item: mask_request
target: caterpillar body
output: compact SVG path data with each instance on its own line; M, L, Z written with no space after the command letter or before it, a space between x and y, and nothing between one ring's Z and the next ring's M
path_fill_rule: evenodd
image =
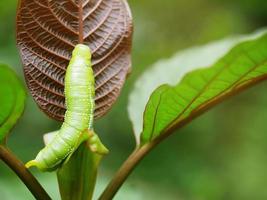
M65 120L60 129L49 143L40 151L35 159L27 163L25 167L35 166L42 171L52 171L58 168L62 163L68 159L79 146L79 145L90 137L89 131L93 132L93 123L95 102L94 104L95 89L94 86L95 82L91 62L91 53L89 47L82 44L78 44L73 51L71 59L66 71L65 82L65 95L66 99L65 102L67 110L65 114Z

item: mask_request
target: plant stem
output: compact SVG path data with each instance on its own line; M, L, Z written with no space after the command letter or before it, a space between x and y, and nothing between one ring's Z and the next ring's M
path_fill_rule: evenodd
M134 151L133 152L124 163L115 175L102 194L99 198L99 200L110 200L115 196L117 192L120 188L124 182L135 168L139 163L153 148L156 144L157 143L150 143L138 148Z
M47 193L36 179L27 169L22 162L15 157L6 147L0 145L0 158L8 167L14 171L21 180L26 186L32 194L37 200L51 200L51 199Z

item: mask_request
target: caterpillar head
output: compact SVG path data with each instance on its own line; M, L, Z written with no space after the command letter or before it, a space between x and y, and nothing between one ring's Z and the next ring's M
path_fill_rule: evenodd
M90 48L86 45L82 44L77 44L79 45L76 45L72 53L72 57L77 57L81 58L86 59L86 61L90 62L91 61L91 57L92 57Z

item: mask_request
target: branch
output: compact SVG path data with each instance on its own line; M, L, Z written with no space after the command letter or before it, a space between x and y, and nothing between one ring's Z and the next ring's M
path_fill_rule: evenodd
M137 147L136 149L128 158L117 172L104 191L101 195L98 200L110 200L114 197L125 181L129 176L132 172L143 159L146 155L150 153L152 150L169 136L177 129L173 128L168 130L157 138L151 142L144 145L140 147Z
M47 193L36 179L26 168L23 163L19 160L5 147L0 145L0 158L8 167L14 171L17 175L30 191L37 200L51 200L51 199Z
M150 143L136 149L128 158L121 167L115 175L102 194L99 198L99 200L111 200L116 194L122 185L135 168L139 163L153 148L153 147L157 145L157 143Z

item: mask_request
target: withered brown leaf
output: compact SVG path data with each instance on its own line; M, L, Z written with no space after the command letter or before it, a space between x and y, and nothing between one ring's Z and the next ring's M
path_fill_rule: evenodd
M130 71L131 67L132 18L131 13L126 0L20 0L18 7L17 18L17 43L23 63L25 76L28 87L31 93L38 105L46 114L55 119L62 121L64 117L65 110L64 83L65 70L69 62L73 48L76 44L81 43L88 44L92 51L92 60L96 81L96 100L95 119L103 116L111 107L118 97L127 75Z

